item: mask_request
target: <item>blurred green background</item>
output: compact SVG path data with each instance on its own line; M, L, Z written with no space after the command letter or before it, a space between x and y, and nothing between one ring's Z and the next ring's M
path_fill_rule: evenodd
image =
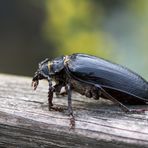
M70 54L78 52L91 54L105 58L117 63L124 65L148 79L148 4L148 0L0 0L0 73L6 73L22 75L32 76L37 67L39 62L47 57L51 58L66 54Z

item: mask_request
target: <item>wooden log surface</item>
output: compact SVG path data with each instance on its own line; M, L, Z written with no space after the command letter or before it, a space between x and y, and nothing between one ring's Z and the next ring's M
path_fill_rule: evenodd
M123 112L120 108L109 101L101 99L99 100L95 100L87 98L76 93L73 93L72 97L73 99L73 106L76 122L76 126L74 130L69 130L69 118L66 113L67 101L67 97L58 97L54 96L53 104L65 108L63 112L48 111L47 100L47 95L48 85L46 81L42 81L36 91L33 91L31 87L31 78L0 74L0 147L29 147L42 148L46 147L81 148L89 148L108 147L112 148L137 147L148 147L148 112L140 114L128 114ZM128 106L131 108L148 108L147 106Z

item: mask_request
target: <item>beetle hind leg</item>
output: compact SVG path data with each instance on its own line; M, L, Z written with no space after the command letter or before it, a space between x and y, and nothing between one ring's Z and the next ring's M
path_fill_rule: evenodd
M120 106L118 107L121 107L123 111L127 112L128 113L139 113L137 114L142 113L143 113L148 110L144 109L130 109L123 104L119 101L113 97L101 87L98 85L96 87L100 88L101 92L104 96L107 96L105 97L112 101L118 105Z
M122 110L128 113L142 113L146 111L142 109L130 109L123 104L119 101L113 97L107 92L99 85L95 85L96 87L100 89L102 94L107 98L115 103L120 107L122 108Z

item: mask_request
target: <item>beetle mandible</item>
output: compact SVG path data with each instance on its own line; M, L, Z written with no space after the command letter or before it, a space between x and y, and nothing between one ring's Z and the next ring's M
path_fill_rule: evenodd
M73 55L63 56L59 57L52 60L46 59L40 63L39 62L39 67L34 76L32 80L32 86L36 89L39 83L39 80L45 79L49 82L48 103L49 109L53 109L57 110L59 108L54 108L52 102L53 97L53 93L59 94L62 87L65 87L68 97L68 112L72 117L72 123L74 126L74 119L72 107L71 92L72 90L77 92L90 98L98 99L100 97L111 100L121 107L124 111L129 112L141 112L145 110L131 110L124 105L129 104L146 104L148 101L148 82L137 74L126 68L122 66L103 59L98 57L84 54L71 54ZM53 87L52 81L55 80L55 84Z

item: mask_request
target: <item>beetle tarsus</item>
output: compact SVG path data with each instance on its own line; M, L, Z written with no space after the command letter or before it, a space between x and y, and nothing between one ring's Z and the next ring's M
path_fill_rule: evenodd
M34 90L36 90L39 83L39 81L37 80L33 81L32 80L31 86L32 86Z
M72 115L70 115L70 129L74 129L75 127L75 117Z
M65 110L63 108L55 106L50 106L49 111L53 111L51 110L55 111L62 112Z
M137 114L146 113L144 112L148 110L144 109L130 109L128 113L133 113Z

